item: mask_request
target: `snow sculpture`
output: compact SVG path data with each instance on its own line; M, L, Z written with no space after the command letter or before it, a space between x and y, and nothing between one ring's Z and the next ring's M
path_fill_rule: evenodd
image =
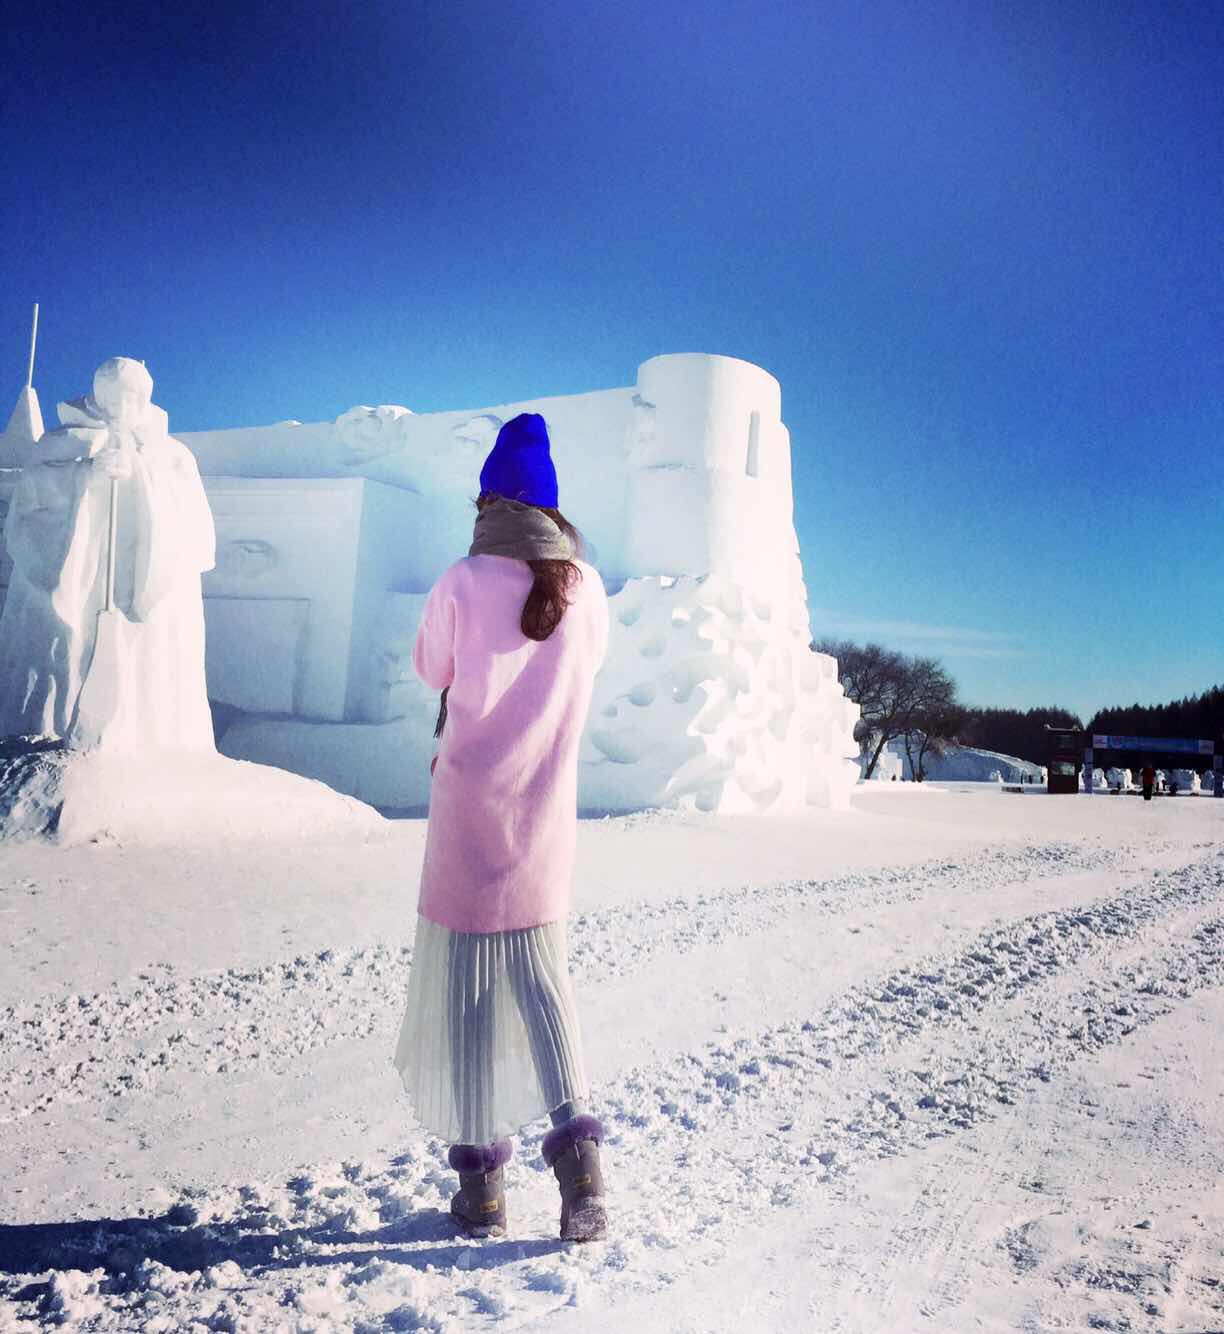
M627 476L622 567L629 578L610 601L612 631L607 662L596 683L580 769L581 803L588 808L619 810L638 805L687 805L724 812L796 809L805 804L844 807L859 773L853 731L860 712L840 691L835 660L811 652L806 597L793 522L788 435L780 417L779 382L759 368L730 358L685 355L657 357L640 366L625 445Z
M625 537L625 572L630 575L728 573L745 586L769 585L776 580L778 559L788 568L798 562L798 544L794 533L788 433L781 420L781 389L775 378L756 366L729 358L692 355L654 357L639 368L632 423L626 444L628 470Z
M1131 770L1117 767L1110 767L1105 772L1106 784L1110 790L1119 789L1124 792L1129 791L1132 786Z
M119 356L98 367L90 396L59 405L60 427L44 435L24 469L6 520L5 539L14 568L0 623L0 735L45 735L110 746L213 750L212 729L205 682L201 572L212 566L214 538L211 516L193 455L168 434L166 413L151 403L152 380L142 363ZM83 683L105 671L115 673L114 694L102 731L86 730L78 708ZM107 654L95 653L101 614L106 618Z
M876 764L868 780L866 772L871 756L876 747L867 737L866 744L861 743L859 758L859 766L860 776L863 781L883 782L902 781L907 777L904 750L894 742L887 744L879 753Z
M151 402L152 380L141 362L115 357L97 369L91 395L58 406L62 426L43 436L22 470L5 525L5 539L15 567L0 618L0 841L50 835L61 845L100 840L161 844L279 836L297 839L376 831L382 823L376 811L297 775L225 759L216 753L206 687L201 574L214 564L213 521L193 454L168 434L167 416ZM265 552L243 552L241 560L258 566Z
M857 707L844 698L834 660L814 654L793 514L789 435L782 421L780 384L761 368L733 358L683 353L643 362L634 386L453 412L417 413L393 405L355 407L331 423L203 432L182 437L200 463L220 527L254 551L259 541L288 552L274 531L283 518L235 526L242 490L361 479L400 496L399 519L383 531L362 509L358 565L383 572L360 584L362 604L389 608L385 639L351 632L311 638L319 653L334 657L333 674L362 675L367 687L346 697L342 715L305 707L242 709L221 739L226 755L285 764L387 806L411 810L426 804L435 699L425 699L403 672L403 647L414 631L418 602L437 575L469 546L478 470L502 422L524 410L547 417L566 515L577 524L610 595L611 641L582 745L578 804L591 813L667 805L726 811L778 811L810 804L844 806L858 774ZM210 652L231 681L260 674L257 662L241 667L250 646L234 618L210 614ZM236 595L217 571L204 581L209 608ZM304 701L325 667L311 660L299 678ZM277 577L286 581L310 562L287 557ZM318 575L330 586L348 577L336 561ZM364 558L391 548L397 562Z
M408 408L388 405L374 409L363 405L349 410L337 419L335 425L345 450L345 461L354 467L397 451L403 447L403 436L397 429L400 418L412 415Z
M1170 771L1169 776L1170 791L1175 784L1178 793L1194 794L1200 791L1200 781L1197 772L1192 769L1175 769Z

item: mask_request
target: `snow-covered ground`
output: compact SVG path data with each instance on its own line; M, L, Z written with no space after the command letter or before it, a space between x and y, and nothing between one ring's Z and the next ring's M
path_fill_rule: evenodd
M573 966L606 1146L612 1232L608 1242L570 1249L556 1242L556 1187L537 1154L544 1125L530 1127L509 1170L510 1236L483 1244L456 1240L443 1213L452 1184L442 1146L416 1127L389 1060L409 962L424 822L396 822L347 843L237 849L11 846L0 851L3 968L0 998L0 1330L56 1323L98 1330L625 1330L1016 1331L1224 1330L1224 802L1065 797L902 784L859 788L852 812L787 819L652 814L582 824L572 936Z

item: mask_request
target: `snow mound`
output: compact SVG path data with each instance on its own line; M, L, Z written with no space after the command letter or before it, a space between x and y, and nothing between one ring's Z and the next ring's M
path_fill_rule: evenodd
M927 778L938 781L971 781L1012 783L1045 781L1045 772L1042 766L1017 757L974 747L950 745L942 756L929 753L923 758L923 769ZM898 757L901 775L908 779L912 777L903 742L891 742L887 748Z
M137 757L100 751L76 751L55 743L35 741L0 753L0 841L46 837L65 847L90 842L159 846L272 839L295 842L377 833L387 824L375 810L318 782L274 768L231 759L212 753L149 751Z

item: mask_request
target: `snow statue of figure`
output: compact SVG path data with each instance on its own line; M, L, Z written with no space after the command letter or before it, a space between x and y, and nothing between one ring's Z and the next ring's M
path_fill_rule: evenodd
M320 837L377 835L384 821L374 810L315 781L273 767L232 761L216 752L206 689L201 574L214 565L216 532L193 453L168 434L167 414L151 403L152 380L141 362L116 357L97 369L91 395L58 406L62 426L43 436L26 460L5 521L5 542L15 564L0 622L0 842L43 837L62 847L97 841L178 847L274 837L297 843Z
M27 462L8 514L4 537L15 568L0 624L0 736L47 736L65 739L71 747L214 751L204 672L204 626L200 575L214 564L215 538L212 518L193 454L169 435L167 414L151 402L153 381L141 362L117 356L97 368L91 395L58 405L61 426L45 435Z

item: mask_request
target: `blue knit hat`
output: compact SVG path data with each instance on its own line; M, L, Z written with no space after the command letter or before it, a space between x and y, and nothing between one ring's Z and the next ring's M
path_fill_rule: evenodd
M537 413L523 413L506 422L500 429L495 443L482 468L479 481L482 492L489 492L533 506L556 508L558 504L558 488L555 468L550 455L550 443L545 419Z

